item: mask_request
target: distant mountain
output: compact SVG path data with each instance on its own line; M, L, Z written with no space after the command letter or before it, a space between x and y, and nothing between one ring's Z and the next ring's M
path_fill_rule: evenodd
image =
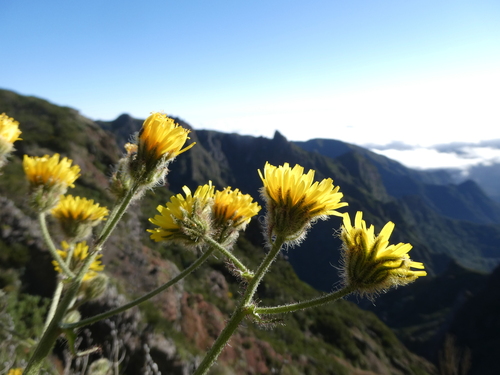
M438 213L449 218L485 224L500 224L500 203L496 202L489 198L477 184L470 179L457 184L455 183L456 177L445 170L429 171L419 171L408 168L397 162L358 146L347 144L336 140L320 139L314 139L309 141L295 143L307 151L314 152L333 158L337 158L349 152L356 152L367 158L377 169L387 193L393 197L400 198L415 195L422 197L431 208Z
M431 171L423 171L411 169L404 166L400 163L384 156L370 151L365 148L351 144L336 140L328 139L312 139L312 140L300 142L293 142L302 148L310 152L316 152L322 155L332 158L336 158L351 151L355 151L365 156L377 166L383 177L385 183L394 195L398 196L402 191L413 188L411 182L417 180L429 184L436 184L441 185L454 183L454 179L445 170Z
M451 175L456 183L460 183L467 179L473 180L475 182L484 190L487 195L497 202L500 202L500 177L500 163L496 162L489 162L487 163L481 164L468 167L465 173L461 170L455 169L445 169L443 171Z

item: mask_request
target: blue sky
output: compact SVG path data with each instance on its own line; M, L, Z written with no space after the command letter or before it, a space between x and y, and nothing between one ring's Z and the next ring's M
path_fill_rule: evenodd
M277 129L289 139L334 138L362 145L386 145L396 141L419 149L450 142L475 142L500 138L500 1L413 1L328 0L314 1L105 1L101 0L71 1L0 0L0 42L2 50L0 87L78 109L82 114L93 119L111 120L124 112L143 119L152 111L162 111L182 118L198 129L209 129L270 137Z

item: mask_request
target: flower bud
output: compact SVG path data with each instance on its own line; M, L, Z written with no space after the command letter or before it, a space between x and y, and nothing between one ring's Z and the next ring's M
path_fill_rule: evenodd
M134 181L129 171L129 166L130 158L132 158L133 153L128 153L128 155L120 159L117 164L114 170L110 179L110 186L109 188L111 192L116 198L121 199L125 197L127 193L131 190L134 184Z
M215 192L214 203L212 209L212 213L214 232L214 238L217 242L226 247L230 247L238 237L238 232L245 229L251 218L257 214L261 208L256 202L252 202L253 198L247 194L242 194L239 189L231 190L231 187L228 187L223 190Z
M70 324L79 322L81 319L81 315L79 311L77 310L71 310L64 316L62 324Z
M92 363L89 367L88 371L87 372L88 375L107 375L112 373L112 364L108 359L104 358L100 358L93 362Z
M102 273L99 273L90 279L83 281L79 292L83 299L87 301L99 298L106 291L109 280L108 276Z

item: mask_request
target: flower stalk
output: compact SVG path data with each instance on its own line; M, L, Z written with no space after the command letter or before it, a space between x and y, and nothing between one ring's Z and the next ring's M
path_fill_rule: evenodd
M54 316L61 297L64 285L63 281L59 280L56 287L55 291L54 291L50 307L46 317L44 327L42 333L43 336Z
M91 265L99 254L105 242L130 204L135 192L132 188L115 209L113 217L108 226L103 229L98 239L95 243L92 250L84 260L84 262L77 274L71 281L67 290L53 314L53 317L42 335L29 361L24 373L26 375L38 375L44 360L50 353L58 337L63 332L59 326L63 319L67 311L73 304L82 283L83 279ZM42 232L46 232L45 238L50 240L54 250L55 249L48 233L46 226L44 213L40 214L41 222L45 226ZM60 258L54 258L59 262L62 270L67 263Z
M293 312L305 309L319 306L337 300L346 296L357 290L352 287L345 287L334 292L318 297L314 299L297 303L293 303L280 306L268 307L256 307L253 312L257 316L261 314L280 314Z
M24 375L38 375L44 360L50 353L58 337L62 331L59 327L59 323L63 320L67 310L71 307L78 292L82 281L88 269L99 253L95 251L85 259L85 262L74 279L73 279L56 310L52 319L47 328L42 335L30 359L24 372Z
M59 263L60 267L65 275L70 278L74 278L75 274L71 271L66 262L62 259L57 250L53 242L47 227L46 218L46 212L41 212L38 216L39 221L43 237L48 249L55 261Z
M209 236L203 235L204 241L213 248L217 249L221 253L230 260L245 278L253 278L253 272L246 267L234 254Z
M277 237L273 243L271 250L267 254L252 278L249 283L241 300L226 326L218 337L193 375L206 375L210 368L215 362L225 346L238 327L240 323L247 315L251 315L255 309L253 302L254 295L259 285L270 266L276 258L285 240L284 237Z

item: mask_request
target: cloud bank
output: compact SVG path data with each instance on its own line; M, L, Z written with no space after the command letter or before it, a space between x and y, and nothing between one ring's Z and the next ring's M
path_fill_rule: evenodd
M490 166L496 164L500 164L500 139L493 139L474 143L458 142L443 144L439 144L425 147L409 145L402 142L393 142L386 145L378 145L368 144L364 146L372 151L397 161L408 167L416 169L459 169L464 177L467 175L470 168L480 166Z

